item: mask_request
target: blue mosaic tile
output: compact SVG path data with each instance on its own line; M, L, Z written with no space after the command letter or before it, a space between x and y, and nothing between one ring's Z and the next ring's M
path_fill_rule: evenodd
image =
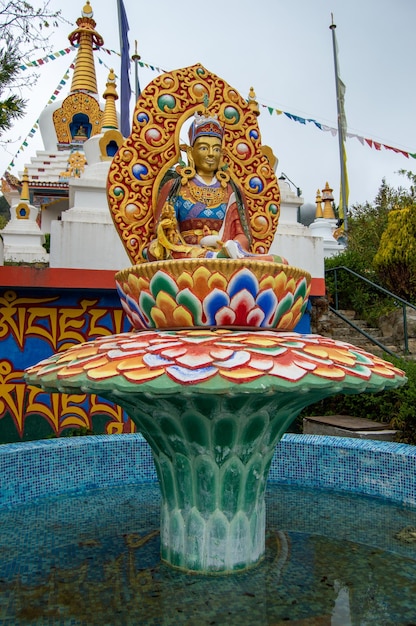
M311 435L294 435L286 434L276 449L269 477L272 482L346 491L384 498L416 506L416 446L389 442Z
M157 478L150 449L140 434L125 435L94 436L45 440L25 443L7 444L0 446L0 508L65 493L78 493L102 487L155 482ZM416 446L396 443L315 435L300 435L286 434L276 448L269 475L270 482L316 488L343 491L383 498L409 505L416 506Z

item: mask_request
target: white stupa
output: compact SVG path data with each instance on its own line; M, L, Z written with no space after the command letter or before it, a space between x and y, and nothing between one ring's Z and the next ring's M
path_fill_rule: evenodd
M11 218L3 230L0 231L0 247L2 247L1 255L4 264L48 264L49 260L49 255L43 245L45 241L45 237L40 228L38 222L38 209L30 203L27 169L23 176L23 181L20 201L11 207Z
M41 235L50 234L50 254L38 257L46 260L51 268L60 268L117 270L130 266L131 262L114 225L108 206L106 189L109 166L112 158L124 140L119 130L116 104L117 96L114 71L110 71L101 102L98 92L93 52L104 44L103 38L97 31L90 2L87 0L76 28L69 36L70 44L78 46L70 93L66 98L47 105L40 116L39 125L45 149L36 153L26 167L30 201L37 219L33 225L40 229ZM323 241L326 235L312 231L299 222L299 206L304 202L285 181L280 181L280 216L278 230L270 251L286 257L292 265L307 269L324 289L324 264ZM10 204L16 203L22 188L21 180L9 175L2 182L3 192ZM252 89L248 98L252 107L259 114L254 92ZM28 259L22 251L21 259Z

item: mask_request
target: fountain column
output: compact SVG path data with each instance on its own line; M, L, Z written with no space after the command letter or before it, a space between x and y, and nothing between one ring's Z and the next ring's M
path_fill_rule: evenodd
M252 396L245 394L238 396L232 394L215 396L202 393L191 395L184 393L170 398L147 397L128 409L130 416L151 446L159 480L162 497L161 520L161 555L163 560L176 567L193 571L221 572L242 569L258 562L265 550L265 512L264 491L275 444L281 433L281 417L277 408L276 395L259 394Z

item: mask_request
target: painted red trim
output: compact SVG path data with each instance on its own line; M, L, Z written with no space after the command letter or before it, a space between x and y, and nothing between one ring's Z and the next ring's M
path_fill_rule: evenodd
M111 290L115 289L115 270L94 270L62 268L39 268L27 266L0 266L0 286L5 287L28 287L49 288L72 289L100 289ZM311 285L311 296L320 296L325 295L325 278L312 278Z
M41 268L21 266L0 266L0 286L5 287L28 287L49 288L72 289L89 289L94 288L98 289L115 290L115 277L116 271L110 270L94 270L62 268Z
M311 285L311 290L310 295L313 296L324 296L326 293L325 283L325 279L323 278L313 278L312 276Z

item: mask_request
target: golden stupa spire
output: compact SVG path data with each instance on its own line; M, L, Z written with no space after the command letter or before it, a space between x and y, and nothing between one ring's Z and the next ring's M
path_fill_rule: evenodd
M30 202L29 182L28 173L28 169L26 168L25 167L22 179L22 187L20 197L20 201L23 202Z
M316 207L315 218L323 218L322 201L322 196L320 191L318 188L316 195L316 201L315 199Z
M322 193L322 199L324 203L323 213L323 217L327 219L335 219L335 216L333 208L333 199L334 201L333 193L333 189L329 187L329 183L327 181Z
M106 100L105 107L102 125L102 131L109 129L114 129L118 130L118 122L115 103L118 98L118 95L116 89L116 85L115 74L112 68L109 73L105 91L102 97Z
M22 186L20 196L20 201L15 209L16 215L17 220L25 219L29 219L30 213L30 206L29 208L30 198L29 184L28 171L25 167L22 179Z
M76 23L78 28L71 33L68 38L72 45L79 45L75 65L71 88L71 92L84 91L97 94L97 85L94 61L93 56L93 50L99 48L104 44L104 40L95 29L96 23L93 19L93 12L89 0L87 0L82 12L81 16Z

